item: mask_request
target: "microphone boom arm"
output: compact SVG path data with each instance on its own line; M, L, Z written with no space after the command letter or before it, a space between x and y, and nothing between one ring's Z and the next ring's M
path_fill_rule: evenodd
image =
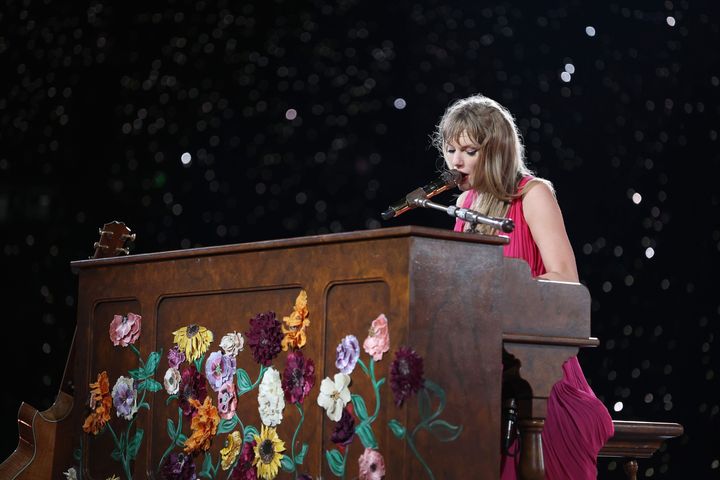
M430 208L443 211L452 217L458 218L472 224L477 224L479 223L488 225L498 230L508 233L514 231L514 224L513 219L492 217L484 215L479 212L470 209L457 207L456 205L446 206L430 201L423 193L422 189L418 189L407 196L408 202L414 206L419 207Z

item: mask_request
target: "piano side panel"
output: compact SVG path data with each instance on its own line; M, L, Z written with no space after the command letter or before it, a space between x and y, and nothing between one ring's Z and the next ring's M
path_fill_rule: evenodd
M111 392L116 380L122 375L127 377L130 369L137 368L137 356L128 348L113 345L109 333L109 327L114 315L126 315L130 312L142 315L143 311L138 300L134 298L122 298L118 299L103 299L94 304L89 332L90 336L88 344L90 359L84 385L97 381L98 375L103 371L107 372ZM90 478L107 478L113 475L124 475L118 463L107 461L110 452L115 448L111 434L107 433L96 435L88 435L84 454L89 461L87 467ZM114 408L111 416L110 425L116 433L123 430L127 424L126 420L116 417ZM89 413L86 397L79 402L81 406L86 406L85 416Z
M425 356L425 378L439 385L445 392L447 403L439 419L464 428L456 441L442 442L430 431L423 429L417 435L416 445L437 478L499 478L500 424L501 330L505 315L502 305L506 298L499 281L503 266L501 247L488 245L443 242L432 239L415 239L411 272L412 284L410 344ZM403 478L428 478L424 468L412 455L408 455L408 470ZM414 397L405 407L413 426L418 420L418 402ZM440 403L433 396L433 409Z
M392 360L392 354L406 339L407 320L393 312L391 304L390 289L386 282L377 279L359 280L328 284L326 298L326 329L324 374L320 375L319 380L324 377L333 377L338 371L335 365L336 349L338 345L346 335L355 335L359 342L361 350L360 359L369 367L370 357L364 352L362 344L368 333L372 321L381 313L387 316L390 335L390 350L375 365L376 379L386 378L386 383L381 388L381 411L371 427L385 457L398 460L385 464L388 468L387 478L402 478L402 469L403 465L401 444L394 439L387 425L391 412L397 417L389 389L389 366ZM375 395L369 378L357 364L351 375L352 381L350 388L351 393L361 395L371 415L376 407ZM349 448L346 478L356 478L358 474L358 458L365 450L357 436ZM335 423L322 414L322 452L336 448L330 440ZM334 478L323 458L323 478Z

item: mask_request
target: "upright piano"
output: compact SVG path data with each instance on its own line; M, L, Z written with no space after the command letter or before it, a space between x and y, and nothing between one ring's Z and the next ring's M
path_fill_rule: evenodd
M237 431L242 443L262 438L263 419L259 411L259 389L272 367L283 377L292 347L276 354L262 366L249 343L250 319L272 312L280 325L298 309L298 300L306 295L305 345L294 347L315 364L314 385L302 402L286 402L276 432L284 447L273 452L281 467L277 478L295 478L299 472L322 478L356 478L367 450L382 455L387 478L499 478L501 451L501 400L503 357L514 358L518 419L522 440L521 475L528 479L543 479L541 435L550 388L562 375L561 365L582 347L598 345L590 335L590 295L584 285L532 279L526 262L501 255L506 237L471 235L422 227L409 226L393 228L76 261L70 265L78 274L77 326L63 382L55 404L43 413L24 403L19 410L19 447L0 467L0 478L60 478L72 468L78 478L162 478L168 464L182 458L207 478L228 478L232 464L223 466L221 450L232 445L231 434ZM196 366L211 406L218 411L220 394L209 384L207 362L226 334L238 331L245 337L244 349L235 356L233 378L235 410L228 415L227 392L222 403L225 415L200 442L201 448L186 449L189 437L199 438L181 405L182 392L172 395L166 387L167 355L177 339L174 331L194 336L201 326L214 337L194 362L187 358L178 369ZM354 422L355 434L350 445L338 445L331 440L337 424L317 402L322 382L337 379L336 352L351 334L356 340L357 366L349 373L351 401L344 405ZM137 411L109 408L109 421L101 422L101 373L106 372L105 397L120 384L119 378L133 379ZM382 316L388 320L389 349L372 358L362 345L373 334L372 321ZM140 329L124 344L115 345L109 333L111 322L118 316L127 322L130 314L141 316ZM342 398L338 387L334 399Z

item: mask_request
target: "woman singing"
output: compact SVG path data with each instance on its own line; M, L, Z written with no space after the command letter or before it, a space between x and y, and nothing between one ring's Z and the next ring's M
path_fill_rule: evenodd
M441 119L434 134L433 142L441 152L448 168L455 169L463 174L459 186L462 192L457 201L458 206L472 209L493 217L509 217L515 222L515 229L509 235L510 241L504 248L504 256L524 259L528 263L533 277L558 281L579 282L574 255L552 185L549 181L535 177L525 164L523 146L513 118L507 109L488 97L476 95L455 102L448 107ZM553 386L548 402L546 422L542 434L543 456L547 480L581 480L597 478L597 453L613 433L612 420L606 408L589 387L576 357L572 357L563 364L563 378ZM517 479L517 455L513 458L503 456L501 471L501 479ZM474 226L457 219L455 231L497 233L487 226Z

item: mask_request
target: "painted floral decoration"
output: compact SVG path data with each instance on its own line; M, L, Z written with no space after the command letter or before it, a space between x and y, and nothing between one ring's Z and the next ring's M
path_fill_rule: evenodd
M288 353L286 366L283 373L282 386L286 401L291 404L303 402L315 383L315 366L313 360L304 356L301 350Z
M134 380L128 377L120 376L116 382L112 390L112 394L113 404L116 410L117 416L130 421L138 410L137 403L137 391L134 385Z
M173 342L178 346L179 350L183 352L190 363L201 357L208 349L213 339L213 333L205 327L194 324L192 324L186 327L183 327L173 332L174 338Z
M299 472L310 447L297 436L304 419L303 402L315 384L315 363L300 350L307 342L306 328L309 324L306 292L298 294L292 314L281 323L271 310L250 318L250 328L244 334L234 331L223 336L215 352L209 351L214 338L213 332L198 324L191 324L173 331L174 346L167 352L167 368L161 385L154 377L162 352L152 352L146 362L134 345L139 335L141 318L130 313L127 317L115 316L111 336L116 345L130 346L137 355L140 367L130 371L130 377L120 377L111 392L106 372L98 376L98 382L91 385L91 407L93 411L86 421L86 431L100 432L110 419L109 411L114 403L117 415L130 421L126 431L112 432L116 446L110 456L122 463L126 478L132 479L132 465L142 441L143 431L138 427L132 436L131 431L138 409L151 408L145 400L145 393L165 389L169 396L177 401L177 420L167 418L167 431L170 442L158 462L155 472L160 478L195 480L199 478L256 479L274 479L282 469L303 480L311 477ZM350 402L349 375L337 374L337 389L332 379L326 379L332 387L325 402L331 414L341 418L343 408ZM238 397L246 394L258 388L258 407L262 424L260 433L255 426L243 423L237 414ZM286 398L297 408L300 418L293 436L293 448L286 453L285 443L279 438L275 428L283 419ZM247 344L260 367L256 382L243 368L237 368L237 357ZM352 434L354 420L351 416L342 422L337 434L346 443L349 429ZM289 350L284 370L279 371L271 365L283 349ZM215 437L228 434L223 448L214 455L210 451ZM208 384L217 394L217 407L213 406L214 399L208 395ZM219 474L221 468L228 471L227 476ZM354 351L360 351L355 339Z
M281 342L282 350L286 351L290 348L296 349L301 348L306 344L306 327L310 325L309 317L309 312L307 306L307 293L303 289L298 295L296 299L293 311L290 315L283 318L282 332L284 336Z
M183 368L181 375L180 387L178 392L179 398L179 405L185 416L190 416L196 413L191 400L197 400L201 402L205 400L207 396L207 391L205 379L198 371L193 364Z
M259 386L258 400L260 416L263 424L269 426L274 427L281 423L283 416L283 410L285 406L284 396L279 372L274 367L269 367L266 371Z
M336 423L330 440L337 445L347 446L352 442L355 432L355 420L352 414L348 410L347 408L343 408L340 420Z
M384 314L380 314L375 320L373 320L367 337L363 343L363 348L367 354L371 356L376 362L382 360L383 354L389 351L389 339L388 320Z
M343 373L336 373L333 379L326 378L321 382L320 391L317 401L319 406L323 407L326 411L327 417L336 422L341 418L343 409L351 399L351 395L348 388L350 381L350 376Z
M222 338L220 343L220 347L226 355L234 357L238 355L239 352L243 351L245 341L243 335L237 332L232 332L227 334Z
M129 313L125 316L121 315L115 315L109 326L109 332L113 345L125 347L134 343L140 336L142 316L133 313Z
M127 376L119 375L111 391L107 372L101 372L96 383L90 383L90 408L94 411L84 420L83 431L97 435L105 430L110 433L114 447L109 453L111 458L121 464L125 478L132 480L133 464L141 448L144 434L143 429L135 425L136 415L140 409L150 409L150 404L144 400L147 394L162 390L163 385L154 379L163 351L149 353L148 357L143 357L135 344L141 333L142 316L132 313L125 315L114 315L109 324L109 338L115 346L128 347L137 357L139 364L138 368L130 369ZM113 406L117 416L129 421L116 430L110 420L110 411ZM74 458L82 463L82 441L79 453L75 451ZM111 478L120 478L114 475Z
M359 480L381 480L385 474L385 466L383 457L377 450L366 448L363 454L360 456L358 461L359 465Z
M253 356L256 362L267 367L271 365L273 359L278 355L281 350L281 345L282 335L280 323L277 319L274 312L270 311L269 312L261 313L250 319L250 330L245 334L248 343L253 353Z
M186 360L185 353L179 349L178 345L174 345L171 349L168 350L167 359L169 368L173 368L178 369L179 365L183 363Z
M401 347L395 354L395 359L392 363L390 371L390 384L395 402L398 407L402 406L405 400L417 392L423 387L424 381L424 373L423 360L413 349L406 347Z
M166 461L161 468L161 475L163 479L170 480L195 480L197 477L194 463L192 457L183 453L176 453L174 452L169 454Z
M218 393L218 410L219 414L222 419L229 420L233 418L235 414L237 405L237 398L235 386L233 382L229 381L221 387Z
M181 379L181 375L178 369L172 367L168 368L164 376L163 383L164 387L166 391L169 395L173 395L178 393Z
M346 335L341 341L336 350L336 360L335 365L343 374L351 374L357 363L360 353L360 348L357 338L353 335Z
M278 436L274 427L267 427L263 425L259 436L255 435L256 446L254 448L255 457L253 464L257 469L257 477L267 480L272 480L278 473L281 463L282 453L285 449L284 442Z
M191 422L191 436L186 439L184 451L187 453L193 453L199 451L207 451L210 447L212 439L217 432L217 428L220 420L217 409L212 404L211 397L206 397L203 404L194 399L190 399L190 404L196 409L197 413L193 418Z
M93 411L89 414L84 423L83 427L83 431L97 435L100 431L110 419L110 414L112 403L112 398L110 394L109 379L106 371L102 371L97 378L97 382L90 383L90 407Z
M238 431L234 431L228 435L226 446L220 451L221 457L221 466L223 470L227 470L231 468L233 464L239 455L242 447L243 441L241 433Z
M256 468L253 464L255 457L255 452L256 440L251 440L253 441L243 443L241 451L239 456L238 461L229 478L229 480L256 480L258 477Z
M217 392L222 386L224 384L232 380L236 367L236 361L234 356L224 355L221 351L211 352L205 363L205 375L212 389Z

